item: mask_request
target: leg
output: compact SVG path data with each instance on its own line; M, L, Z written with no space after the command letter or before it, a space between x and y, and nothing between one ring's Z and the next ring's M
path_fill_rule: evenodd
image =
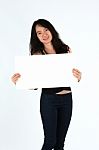
M51 96L52 95L48 95L42 94L40 104L40 109L41 117L43 125L44 133L44 143L42 149L43 150L52 150L54 148L56 141L56 136L57 120L57 111L53 104L53 95Z
M59 100L62 101L63 99L63 105L60 109L59 107L58 113L57 124L57 137L56 144L54 150L64 150L63 146L64 147L65 138L67 133L71 118L72 112L72 95L70 94L68 94L60 97L63 98Z

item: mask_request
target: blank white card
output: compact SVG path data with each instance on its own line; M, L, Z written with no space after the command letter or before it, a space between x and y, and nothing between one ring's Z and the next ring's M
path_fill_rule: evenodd
M23 56L16 56L15 59L15 71L16 73L20 73L21 76L18 80L16 86L16 88L20 89L24 89L41 88L45 88L58 87L62 87L71 86L76 83L77 79L73 76L72 71L73 68L75 68L74 59L73 54L69 53L67 54L55 54L41 55Z

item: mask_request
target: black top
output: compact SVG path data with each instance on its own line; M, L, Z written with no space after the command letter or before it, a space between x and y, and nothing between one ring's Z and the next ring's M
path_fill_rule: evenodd
M71 88L69 87L57 87L55 88L42 88L42 93L50 94L55 93L57 93L63 90L70 90L71 92Z

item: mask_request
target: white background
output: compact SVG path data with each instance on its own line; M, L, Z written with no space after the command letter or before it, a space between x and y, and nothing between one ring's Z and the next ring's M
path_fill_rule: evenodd
M60 0L62 1L54 0L48 0L50 1L42 0L23 0L8 0L0 0L0 150L40 150L43 143L43 132L41 120L39 112L39 102L40 94L41 90L36 91L28 90L17 90L13 84L10 79L14 72L14 57L17 55L29 55L29 44L31 28L32 24L35 19L42 18L48 19L55 27L63 41L69 45L74 53L78 54L79 68L82 72L82 80L78 86L73 87L73 113L71 122L66 139L65 148L69 150L98 150L99 148L99 96L98 92L99 86L99 63L98 59L99 55L99 46L98 42L99 38L99 0Z

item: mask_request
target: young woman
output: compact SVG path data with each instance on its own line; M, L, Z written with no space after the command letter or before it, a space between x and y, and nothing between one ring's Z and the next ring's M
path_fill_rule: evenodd
M72 92L70 87L57 87L53 88L43 88L42 91L40 101L40 109L41 117L43 125L44 133L44 143L42 147L42 150L53 150L51 149L58 150L64 150L64 146L65 138L67 133L71 118L72 112ZM70 53L71 51L69 47L69 46L62 42L62 41L59 37L59 35L53 26L50 22L44 19L38 19L38 20L34 22L32 28L31 32L30 45L30 54L32 55L36 55L41 54L39 55L51 54ZM73 68L72 72L75 78L77 78L79 82L81 78L81 72L77 69ZM16 84L17 81L19 77L21 77L22 76L18 73L17 73L12 76L12 81Z

